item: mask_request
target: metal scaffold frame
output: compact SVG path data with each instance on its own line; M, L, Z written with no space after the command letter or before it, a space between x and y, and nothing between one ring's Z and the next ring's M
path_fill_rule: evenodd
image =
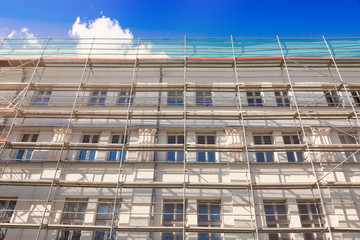
M33 80L38 67L40 63L47 46L49 39L48 39L43 50L42 51L40 56L37 60L36 66L35 67L30 78L28 83L27 83L25 88L19 93L23 95L22 96L17 107L17 108L12 109L15 110L15 114L13 117L12 122L6 135L5 139L8 139L14 126L20 111L20 109L22 105L23 104L29 89ZM4 150L5 145L2 145L0 149L0 156L1 156ZM19 95L15 98L16 99Z
M311 164L313 174L316 180L316 186L319 193L320 201L325 217L325 223L329 233L330 240L334 239L333 238L332 230L331 229L329 217L327 211L325 207L324 200L320 186L319 182L317 181L318 177L316 171L312 157L310 152L308 140L302 120L302 116L298 106L296 96L293 88L292 87L292 82L290 74L288 69L286 60L285 56L283 52L282 46L279 38L277 37L279 45L279 48L283 57L285 71L290 85L290 90L292 93L292 100L296 109L297 115L297 119L299 119L299 122L302 133L304 143L305 141L309 161ZM312 188L312 192L314 201L315 201L315 196ZM317 207L315 211L318 211Z
M126 159L123 161L121 158L123 158L124 154L127 150L125 148L125 144L128 144L129 128L131 125L132 99L134 91L134 86L136 82L138 66L137 61L140 45L140 38L139 36L137 47L136 58L133 69L131 89L130 94L130 98L128 102L127 107L128 108L126 121L124 129L124 142L121 152L121 157L120 157L119 161L118 176L117 180L116 189L112 214L110 234L110 240L113 236L113 234L115 226L115 217L116 205L119 205L122 198L122 192L123 188L121 183L124 181L124 177L126 165ZM117 240L118 236L116 233L115 240Z
M240 88L238 87L237 88L237 93L236 91L237 99L237 107L240 117L239 121L241 130L242 132L242 136L245 149L245 161L247 165L246 179L249 185L249 200L251 204L251 224L252 228L255 228L254 237L254 239L258 240L259 238L259 230L258 232L259 226L258 228L255 200L255 196L253 188L253 182L252 178L250 160L248 150L248 146L247 142L246 137L245 123L243 113L244 111L242 105L240 92ZM234 70L236 85L240 86L240 84L237 69L235 50L234 45L233 38L231 35L232 52L233 50L234 60Z
M324 190L332 191L340 195L339 189L360 189L360 182L328 182L324 180L351 158L360 152L360 145L354 129L360 127L359 113L352 101L349 88L360 89L360 84L345 83L337 63L333 51L326 39L322 38L331 58L311 58L287 57L280 38L276 38L281 57L237 58L236 43L231 35L231 53L229 58L203 58L192 57L193 45L187 42L192 39L185 36L183 40L183 58L166 59L160 58L148 59L138 57L150 54L140 52L143 47L141 41L146 39L138 39L131 59L110 59L92 58L92 51L97 51L103 48L94 47L95 37L93 38L86 58L68 59L44 58L50 38L46 42L40 57L15 64L18 59L7 59L10 69L1 73L0 77L12 70L23 67L35 67L28 82L16 84L8 82L0 84L6 91L17 90L17 96L9 103L8 108L0 109L0 117L13 120L10 125L1 127L6 134L5 140L0 149L0 156L8 149L14 150L21 149L60 150L59 156L55 162L55 171L51 180L0 180L0 186L26 186L49 187L40 223L36 224L28 224L0 223L0 228L37 229L36 240L47 239L49 230L67 230L106 231L117 240L120 232L147 232L150 239L155 232L182 232L182 239L188 239L188 233L223 233L252 234L254 240L259 240L260 234L283 233L320 233L332 240L336 238L334 233L359 232L359 229L335 227L331 226ZM132 120L182 120L183 128L184 144L160 144L156 141L154 145L130 144L127 140L122 144L87 144L66 142L71 130L76 128L78 119L119 119L124 121L124 139L128 139L131 130L137 126L132 126ZM227 227L198 227L188 226L187 189L247 190L251 221L249 228ZM269 190L295 190L310 190L313 201L318 197L323 212L325 223L316 228L261 228L261 216L256 191ZM82 226L55 224L51 222L61 187L106 188L113 189L115 193L110 224L105 226L87 225ZM257 183L253 170L256 163L251 162L249 154L264 151L278 152L299 151L307 154L306 162L301 165L308 166L315 180L314 182L269 184L265 183ZM190 165L188 154L199 151L220 152L232 152L240 154L244 159L242 163L246 174L246 183L191 183L187 172ZM63 160L63 153L68 154L70 150L83 150L88 149L107 151L112 150L121 151L120 159L126 154L126 160L119 159L116 181L109 182L87 181L68 181L61 178L66 165L73 160ZM126 182L126 166L133 163L127 161L128 152L141 151L170 151L184 151L184 161L178 165L182 167L182 180L175 182L156 182L156 162L154 162L153 182ZM342 99L343 111L334 110L330 111L306 111L312 104L325 96L318 97L302 106L298 104L296 91L313 91L312 86L297 84L292 81L290 64L310 70L335 81L335 83L325 83L315 88L324 94L343 89L350 105L350 109ZM238 121L243 143L237 146L188 144L188 120L229 120ZM296 131L303 144L293 145L264 145L260 146L250 145L247 141L247 120L274 120L293 120L296 130L300 127L301 131ZM121 204L123 189L152 189L152 207L150 211L150 225L146 227L125 227L116 225L116 209ZM15 141L8 141L10 135L18 128L20 133L26 118L59 118L68 119L64 141L60 143L26 142ZM182 226L155 226L153 221L156 214L154 195L157 189L176 189L182 192ZM252 91L273 91L278 90L291 92L291 110L279 112L268 110L264 112L250 112L248 107L243 105L241 93ZM189 92L197 92L198 91L230 92L236 99L236 109L226 113L212 112L195 113L187 104ZM162 92L183 91L183 111L162 111L159 99L157 112L144 110L140 112L132 103L135 93L158 91L160 100ZM37 109L31 105L24 108L24 103L30 91L38 91L42 89L50 89L54 91L71 91L76 93L74 103L65 110ZM271 61L278 66L282 75L285 69L287 83L275 83L270 86L262 86L241 82L241 67L261 67L262 61ZM130 91L129 100L123 109L103 110L99 108L90 109L81 105L86 91L103 90ZM305 120L315 120L324 125L355 138L356 144L338 144L318 145L310 143ZM47 83L33 82L36 73L40 79L47 65L60 67L63 60L69 65L84 63L80 83ZM188 69L197 67L212 68L232 68L234 83L227 83L216 86L206 83L197 83L188 81ZM138 83L139 68L155 68L160 67L160 78L162 78L162 67L175 67L183 70L183 83L164 84L162 81L157 84ZM86 81L97 66L108 68L129 68L133 63L132 70L131 83L109 83L99 84ZM328 170L324 171L322 177L317 170L323 165L317 165L311 153L328 151L337 152L351 151L352 154ZM347 120L352 131L352 135L325 121L329 119ZM315 67L307 66L307 61L326 61L330 74L319 71ZM228 171L238 163L226 163ZM331 66L335 68L338 76L332 76ZM37 71L41 64L44 69L39 75ZM1 41L0 48L6 43L6 38ZM21 125L15 126L18 119L22 120ZM11 159L7 159L6 166L11 163ZM213 50L223 49L216 46ZM357 126L352 125L353 118ZM217 164L207 163L215 167Z
M74 116L75 110L77 104L77 100L79 96L81 90L81 86L83 82L89 62L91 51L91 47L89 51L88 57L85 62L80 80L78 85L78 89L75 97L68 123L65 133L65 137L61 147L60 153L57 162L51 185L48 193L47 198L45 205L44 211L42 215L40 226L37 232L36 240L39 240L41 232L44 226L44 221L46 217L46 213L49 212L48 207L49 203L54 201L52 201L51 202L51 197L53 190L53 189L56 184L56 192L54 198L55 201L57 199L59 189L59 185L55 183L60 181L62 170L66 162L64 162L61 166L63 152L64 152L66 144L67 144L67 137L69 134L70 130L72 126L72 121ZM51 220L51 214L49 214L49 217L47 223L48 225ZM43 239L47 239L47 229L45 234ZM53 203L51 205L51 210L54 206ZM92 44L93 44L95 39L94 37ZM57 180L57 176L58 174L58 178Z
M187 65L186 55L187 51L186 46L186 35L184 38L184 64L183 75L184 73L183 80L184 85L183 96L183 104L184 106L183 110L184 118L183 125L184 143L183 152L184 150L183 175L183 202L182 200L183 208L183 227L182 232L183 236L183 240L186 240L187 218L187 209L186 202L187 204L186 193L186 186L187 180L186 176L187 172L187 166L186 164L188 159L187 144L187 132L186 117L187 111L186 107L187 83L186 77L187 71L186 67Z

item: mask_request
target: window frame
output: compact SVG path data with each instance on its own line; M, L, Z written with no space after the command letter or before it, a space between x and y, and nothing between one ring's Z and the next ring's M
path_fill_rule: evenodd
M49 91L46 90L42 91L37 91L35 92L33 97L32 106L48 106L48 104L50 100L50 96L52 95L52 91Z
M293 145L302 144L302 137L295 133L283 133L282 135L283 141L285 145ZM286 152L288 162L304 162L304 157L303 152ZM292 159L294 159L294 161L289 161ZM286 140L287 137L289 141Z
M176 91L171 91L167 93L167 105L170 106L183 106L184 102L184 92ZM175 94L172 96L170 96L170 94Z
M350 136L353 134L338 133L338 136L341 144L357 144L358 140L354 136ZM354 152L342 152L345 154L346 158L350 158L346 161L349 162L360 162L360 154L359 152L351 156Z
M209 106L213 106L213 93L210 91L197 91L195 95L196 99L196 106L203 106L207 107Z
M167 152L166 161L169 162L183 162L185 157L183 151L169 151ZM184 134L174 134L168 133L167 138L167 144L185 144L185 138ZM171 143L169 138L173 136L175 140L174 143ZM169 157L173 155L175 157ZM182 137L182 141L181 139Z
M196 144L199 145L203 144L206 145L216 145L216 134L196 134ZM216 162L217 162L216 152L202 152L198 151L197 154L197 162L207 163ZM204 137L204 143L199 143L199 139L200 137ZM212 141L210 138L213 138L213 144Z
M95 150L80 150L78 154L77 160L82 161L95 161L97 153L97 151ZM86 134L82 134L82 138L81 143L98 144L100 140L101 135L99 134L92 134L84 133ZM85 141L85 136L89 136L89 140L87 141ZM96 139L98 140L94 142L94 137L98 138Z
M26 160L30 160L33 158L34 150L35 149L20 149L16 151L14 157L15 161L19 162L22 161ZM23 133L21 136L21 141L19 142L37 142L38 139L40 134L38 133Z
M339 91L327 91L323 93L325 94L324 95L326 100L329 107L339 107L343 106L342 97Z
M126 161L127 152L124 147L124 151L120 150L116 151L109 151L107 159L110 162L118 162L121 160L122 162ZM125 135L126 134L118 134L114 133L116 134L111 134L109 143L114 144L127 144L129 140L129 135L128 133L125 138ZM114 137L117 136L118 136L118 142L114 141Z
M99 198L98 200L95 217L95 225L106 226L107 226L111 225L112 221L113 214L113 209L115 201L115 198ZM93 240L105 240L103 239L115 240L116 238L116 231L115 231L111 234L111 238L109 238L110 234L110 231L95 231L93 234ZM119 218L121 206L121 199L117 199L116 202L114 222L115 226L116 225ZM108 207L107 213L105 213L107 215L105 219L100 218L97 216L104 214L100 212L101 204L105 204L103 203L107 203ZM99 234L103 234L102 238L98 238L96 235Z
M107 91L94 91L90 93L89 100L89 106L104 106L106 105Z
M289 107L291 106L289 92L287 91L275 91L274 93L276 102L277 104L277 106L284 107Z
M128 91L120 91L118 94L116 104L118 106L128 106L130 102L130 105L133 105L134 100L134 96L135 96L134 92Z
M273 145L274 143L273 135L265 134L258 134L254 135L253 133L253 139L254 145ZM275 159L274 152L255 152L256 160L256 162L275 162ZM269 141L265 139L265 137L269 137L270 139L270 143L266 143L269 142ZM256 141L256 137L260 139L260 143ZM265 161L258 161L262 159Z
M183 227L183 221L184 217L186 217L183 211L184 210L183 199L164 199L163 202L163 206L162 204L163 209L162 214L163 212L162 219L162 226L181 227ZM184 238L182 232L163 232L162 234L162 238L163 240L172 239L180 239ZM168 213L166 211L167 208L166 205L173 205L171 209L172 209L172 212ZM172 215L172 220L165 220L165 219L167 215ZM187 207L187 200L185 200L185 210ZM181 216L181 219L177 219L178 216ZM178 212L179 208L181 210L180 213Z
M354 102L357 107L360 107L360 91L358 90L350 90L351 94L352 97Z
M70 225L83 225L85 220L86 213L88 205L88 198L80 198L71 197L69 198L65 198L64 208L63 209L61 217L61 224ZM57 239L60 240L80 239L81 235L81 230L59 230ZM76 208L73 209L77 211L66 211L68 202L69 203L76 203ZM86 203L84 211L79 211L79 204L81 204L82 203ZM65 217L64 218L65 214L71 214L71 216L75 215L77 216L82 215L82 217Z
M0 197L0 202L4 202L6 203L2 205L5 206L1 209L0 210L0 223L8 223L12 222L12 218L13 218L17 203L18 199L17 197ZM0 228L0 239L2 240L6 238L7 228ZM9 206L11 206L13 207L9 209ZM15 202L15 204L11 205L11 204Z
M288 218L289 211L288 210L286 199L264 199L263 202L264 210L264 214L266 225L269 228L288 228L290 224L290 220ZM277 239L290 240L291 238L289 233L268 233L269 239ZM279 213L279 206L283 207L285 209L285 213ZM268 215L267 206L271 206L271 212L273 212L269 214ZM268 220L268 218L272 218L275 220ZM279 219L282 218L284 219ZM271 226L274 225L276 226Z
M199 199L197 202L197 225L200 227L222 227L223 220L222 213L221 199ZM219 233L198 233L198 239L221 239L221 234ZM212 206L218 207L218 214L212 214ZM206 213L200 213L200 207L201 205L206 206ZM200 220L201 216L206 216L207 220L206 221ZM217 216L219 220L212 220L212 219L214 215L217 219Z
M325 224L325 218L320 201L320 199L297 199L297 204L301 226L306 228L323 227ZM322 239L322 237L321 233L304 233L304 239ZM301 205L305 206L306 212L304 214L302 210L305 208L300 209L300 205ZM313 213L314 208L317 212L318 213ZM304 218L308 218L308 220L303 220ZM309 225L311 226L306 226Z
M247 105L248 106L252 107L253 106L263 106L264 104L263 97L263 93L260 91L246 91Z

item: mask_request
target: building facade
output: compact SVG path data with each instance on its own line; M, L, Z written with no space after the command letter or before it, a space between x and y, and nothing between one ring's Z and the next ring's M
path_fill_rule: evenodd
M0 239L56 239L60 240L147 239L271 239L359 239L360 233L360 157L359 130L360 82L360 39L245 39L241 38L203 39L2 39L0 46L0 230Z

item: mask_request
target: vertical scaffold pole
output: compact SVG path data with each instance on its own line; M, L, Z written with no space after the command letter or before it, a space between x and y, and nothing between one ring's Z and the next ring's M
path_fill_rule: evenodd
M344 80L336 62L334 55L325 37L326 36L322 36L329 53L331 57L333 63L337 72L338 76L345 91L345 94L349 102L352 109L353 115L356 119L357 126L358 128L360 127L360 123L358 114L352 101L349 90L347 88L347 84ZM337 165L328 172L325 174L323 176L319 181L320 182L324 179L339 167L345 162L347 161L357 154L360 150L359 148L359 150L353 153L349 157L345 158L342 162ZM351 123L351 118L349 118L348 121L353 133L353 136L357 144L359 144L359 140L356 136ZM355 202L352 198L351 201ZM330 192L330 190L332 189L328 188ZM335 192L339 194L337 191Z
M354 105L353 106L352 100L350 96L350 94L344 81L341 74L336 62L335 57L334 57L332 52L324 36L323 35L323 39L326 45L330 55L332 59L332 61L334 65L343 87L345 91L345 93L347 97L351 107L354 115L356 119L358 126L359 128L360 126L360 124L359 117Z
M1 48L2 46L5 42L7 37L5 37L2 41L0 45Z
M48 38L43 50L38 60L30 78L28 83L24 89L21 93L23 94L15 111L16 111L15 115L12 120L12 122L7 133L5 138L6 140L7 141L11 133L16 121L19 114L21 108L25 99L29 89L33 81L35 74L36 72L37 74L37 69L39 66L47 47L50 38ZM0 158L5 149L5 144L3 144L0 149Z
M291 77L288 68L286 60L279 37L277 35L277 40L283 61L287 77L292 95L292 99L295 107L296 109L296 116L299 120L299 122L301 129L304 143L305 143L308 155L308 158L312 168L312 172L314 177L316 181L315 184L319 193L320 203L324 212L325 217L326 227L329 233L330 240L333 240L333 235L331 230L329 217L326 210L324 202L324 198L323 198L321 189L319 184L318 177L316 172L314 163L310 153L309 143L306 134L304 126L302 119L301 112L299 109Z
M335 60L334 54L332 52L329 45L324 36L323 37L324 41L327 48L331 57L332 61L333 62L337 73L340 79L342 85L345 91L345 94L349 102L354 115L356 120L357 126L360 127L360 123L359 116L351 99L349 90L348 90L345 82L341 74L337 64ZM349 117L349 123L351 127L351 120ZM357 143L359 142L357 138L355 138L355 139ZM334 170L336 169L331 169Z
M57 176L59 172L61 172L62 168L60 168L60 164L62 161L62 155L64 151L66 145L66 141L68 137L70 128L71 128L71 123L75 113L75 109L77 101L80 91L82 87L82 83L85 76L86 70L90 60L90 56L95 38L95 36L90 46L89 52L83 68L82 74L80 80L75 98L73 104L72 109L67 126L65 133L65 135L59 155L57 161L51 185L49 189L41 220L40 225L37 232L36 240L38 240L40 236L41 231L44 227L46 230L44 222L51 197L53 190L55 183L57 188L59 187L57 184ZM51 212L50 211L49 216L50 217L51 216ZM54 200L53 202L52 200L53 204L55 204ZM46 235L43 237L46 238Z
M184 41L184 64L183 75L184 73L183 82L183 114L184 120L183 124L184 144L183 149L184 153L183 166L183 231L182 229L183 235L183 240L187 239L186 238L186 230L187 218L186 197L186 184L187 162L188 157L187 150L187 124L186 126L187 120L186 96L187 94L187 81L186 77L187 71L187 41L186 36L185 34Z
M240 124L245 152L245 159L247 166L246 176L249 187L249 198L251 206L251 212L250 210L251 218L251 224L253 229L255 229L254 234L254 239L258 240L259 238L258 226L255 201L255 194L254 194L252 178L251 173L251 167L250 163L246 137L245 127L245 123L243 115L243 107L241 102L240 89L240 84L237 69L236 56L234 43L232 35L231 37L232 48L233 54L233 58L234 64L233 64L235 76L236 86L236 90L235 94L237 95L237 106L238 112L240 116Z
M140 35L137 42L137 47L134 64L132 76L130 93L129 100L127 108L127 115L124 130L124 143L122 146L121 154L121 158L119 159L119 163L116 189L115 194L113 207L112 211L111 226L109 239L113 239L114 229L115 216L116 206L120 206L122 198L122 189L123 191L122 183L124 178L127 158L126 156L124 160L122 160L125 150L127 154L127 149L128 141L127 141L129 133L129 128L131 125L131 113L133 105L133 97L135 90L138 68L138 60L140 45ZM115 235L115 240L117 240L118 236L117 231ZM117 217L121 216L117 213Z

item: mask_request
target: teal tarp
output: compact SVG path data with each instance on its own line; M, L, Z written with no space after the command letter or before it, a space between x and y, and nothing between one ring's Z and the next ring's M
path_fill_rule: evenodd
M213 58L251 58L274 57L282 57L277 38L195 38L153 39L80 39L70 38L68 39L0 39L0 58L37 58L41 56L45 58L132 58ZM282 49L286 57L323 57L328 58L331 56L323 38L313 39L304 39L280 39ZM360 58L360 38L328 38L326 41L335 58Z

